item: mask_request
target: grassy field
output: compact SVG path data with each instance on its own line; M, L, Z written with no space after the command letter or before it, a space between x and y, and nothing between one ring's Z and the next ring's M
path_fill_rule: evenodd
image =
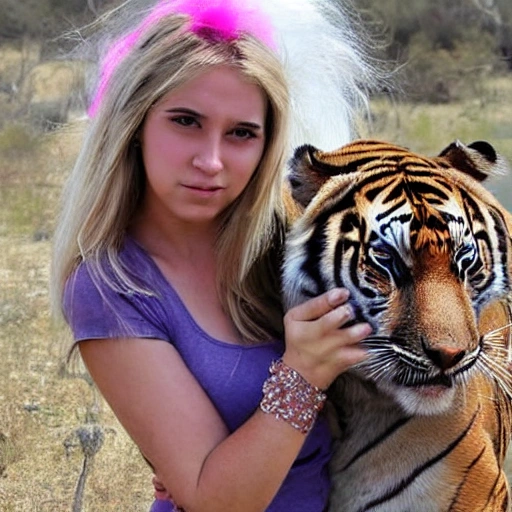
M11 125L0 132L0 490L0 510L4 512L51 511L147 511L152 498L151 474L136 449L81 371L72 376L62 361L70 336L51 322L48 301L48 280L52 230L60 191L80 142L80 127L76 126L55 136L42 138L32 134L25 128ZM378 100L372 106L372 128L364 131L364 135L390 140L428 154L435 154L456 138L466 142L481 139L487 140L512 162L512 105L506 100L512 97L512 77L489 81L481 98L463 103L437 106L394 104L388 100ZM511 209L511 175L492 184L502 201ZM78 492L84 482L84 494Z

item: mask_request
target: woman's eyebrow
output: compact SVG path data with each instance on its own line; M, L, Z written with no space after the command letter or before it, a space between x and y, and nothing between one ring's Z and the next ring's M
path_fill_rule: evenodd
M250 128L256 130L261 130L262 128L262 126L260 124L252 122L246 121L242 121L238 123L237 122L237 126L245 127L246 128Z
M192 109L185 107L174 107L172 108L165 109L166 114L167 113L176 113L187 114L195 117L199 117L201 118L205 116L196 111Z

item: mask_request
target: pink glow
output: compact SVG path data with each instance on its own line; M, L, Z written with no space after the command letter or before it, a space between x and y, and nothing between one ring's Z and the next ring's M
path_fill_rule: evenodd
M173 14L184 14L190 16L191 20L190 30L197 35L206 39L229 41L237 40L244 33L253 35L268 46L274 48L270 20L248 0L161 0L133 31L115 41L108 51L102 63L100 79L97 89L88 111L89 117L94 117L98 109L114 71L121 61L128 55L144 32L163 17Z

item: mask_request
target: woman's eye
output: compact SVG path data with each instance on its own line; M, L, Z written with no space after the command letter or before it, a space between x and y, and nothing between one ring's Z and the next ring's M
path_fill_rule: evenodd
M184 127L193 126L197 124L197 120L194 117L190 116L178 116L172 118L172 122Z
M233 135L238 138L244 139L248 139L253 138L256 136L254 132L248 129L242 128L237 128L232 131Z

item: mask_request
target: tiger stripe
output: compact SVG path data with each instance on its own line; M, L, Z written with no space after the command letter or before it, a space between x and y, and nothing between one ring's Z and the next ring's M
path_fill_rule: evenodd
M357 367L339 376L328 392L338 414L340 433L331 465L333 487L329 512L492 512L510 510L509 484L502 468L512 430L512 379L509 369L512 348L511 249L512 217L480 183L504 163L489 143L479 142L466 146L456 141L435 158L414 154L410 150L381 141L362 140L328 153L309 146L298 148L291 162L290 185L297 213L288 233L283 268L283 292L287 308L334 287L348 287L357 320L370 322L374 332L364 341L371 356Z

